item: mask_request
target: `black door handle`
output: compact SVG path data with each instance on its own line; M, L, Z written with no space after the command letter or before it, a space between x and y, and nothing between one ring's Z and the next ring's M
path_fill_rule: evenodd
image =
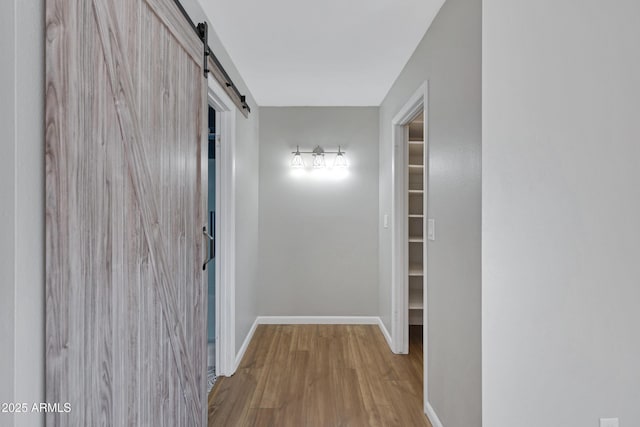
M209 229L213 231L213 235L209 234L205 225L203 228L203 234L208 240L209 245L208 246L208 251L207 258L203 264L203 270L207 270L206 269L207 264L215 258L215 211L210 211L209 225Z

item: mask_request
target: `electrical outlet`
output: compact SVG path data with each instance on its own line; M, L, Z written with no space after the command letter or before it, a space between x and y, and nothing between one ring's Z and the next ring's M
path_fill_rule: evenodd
M600 427L619 427L619 419L617 418L601 418L600 421Z
M383 227L386 228L384 229L389 228L389 216L388 214L384 214L383 217Z

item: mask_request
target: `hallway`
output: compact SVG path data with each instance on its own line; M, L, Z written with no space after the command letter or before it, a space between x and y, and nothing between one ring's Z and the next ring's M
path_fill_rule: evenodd
M185 427L219 426L640 427L640 86L640 1L552 0L258 1L206 0L4 0L0 6L0 130L0 343L0 427L122 426Z
M396 355L391 353L378 327L371 325L260 325L257 330L239 368L234 376L221 378L209 395L208 426L424 426L431 427L422 410L422 327L411 328L411 344L409 355Z

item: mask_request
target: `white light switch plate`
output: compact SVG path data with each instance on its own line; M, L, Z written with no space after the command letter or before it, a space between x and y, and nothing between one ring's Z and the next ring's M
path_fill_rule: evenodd
M433 219L428 219L427 224L427 236L428 240L433 241L435 241L435 220Z
M383 217L383 227L386 228L384 229L389 228L389 216L388 214L384 214Z
M601 418L600 421L600 427L619 427L619 419L617 418Z

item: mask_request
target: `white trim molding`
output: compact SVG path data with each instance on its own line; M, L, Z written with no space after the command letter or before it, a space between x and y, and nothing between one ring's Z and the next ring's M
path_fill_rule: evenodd
M340 325L378 325L386 341L390 345L391 339L389 334L380 317L372 316L258 316L253 323L241 347L235 356L233 368L230 374L224 376L231 376L236 372L253 337L258 326L262 324L267 325L290 325L313 324Z
M378 325L387 343L391 350L393 348L391 335L390 334L381 318L378 318Z
M429 174L429 127L428 102L428 81L424 81L417 89L392 120L392 132L390 149L392 170L391 177L392 201L391 222L392 226L391 271L392 275L391 292L392 309L391 324L391 332L392 352L399 354L407 354L409 345L408 274L408 247L407 200L408 178L405 168L408 157L408 124L417 117L422 109L424 128L424 203L423 207L424 219L423 227L425 227L429 212L428 208L429 192L428 180ZM429 355L428 336L428 296L429 292L428 275L428 244L423 246L423 353L423 379L425 412L428 404L428 359ZM423 235L427 237L427 232L423 229Z
M362 324L371 325L378 325L380 321L379 317L375 316L258 316L257 321L258 324L265 324L284 325L289 324L293 325L298 324L332 324L337 325L341 324L348 325Z
M425 404L424 411L426 415L433 427L444 427L431 404L427 401Z
M208 80L208 102L217 112L220 138L216 141L217 156L220 160L219 167L216 167L216 179L217 185L216 198L216 208L219 213L216 217L216 229L219 230L216 245L216 304L216 348L217 358L216 369L221 376L231 376L235 371L235 268L236 264L235 253L235 217L236 183L235 175L236 141L236 107L225 91L210 74Z
M408 156L408 151L406 145L408 138L408 131L406 127L422 110L424 122L424 151L425 155L424 172L425 182L428 175L428 83L426 80L414 93L392 120L391 156L392 172L391 177L392 201L391 224L392 248L391 252L392 290L392 317L391 322L392 352L399 354L407 354L409 345L408 332L408 264L407 203L406 199L407 189L405 166ZM424 276L423 287L427 289L427 252L425 244L423 254ZM427 214L428 188L425 184L424 210L425 218ZM426 291L425 298L424 311L426 320Z
M236 372L253 337L258 325L258 318L256 318L245 338L241 347L235 357L233 372L234 373Z

